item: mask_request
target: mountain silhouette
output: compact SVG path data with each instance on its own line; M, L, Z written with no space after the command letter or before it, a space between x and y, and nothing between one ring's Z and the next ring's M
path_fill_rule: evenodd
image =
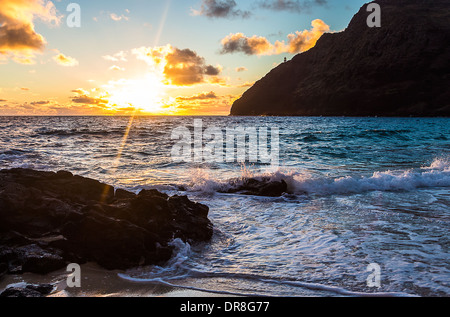
M231 115L242 116L262 115L287 116L450 116L450 0L379 0L374 2L381 6L381 27L369 27L367 21L370 14L366 3L353 18L346 30L338 33L325 33L311 50L297 55L290 61L283 63L274 69L247 91L232 106Z

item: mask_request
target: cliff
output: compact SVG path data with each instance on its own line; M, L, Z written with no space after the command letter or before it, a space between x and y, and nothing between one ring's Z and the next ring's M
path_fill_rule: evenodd
M354 16L346 30L342 32L324 34L312 49L296 56L290 61L279 65L247 91L233 105L230 115L331 116L450 116L450 0L380 0L375 2L381 6L381 28L368 28L367 23L367 4Z

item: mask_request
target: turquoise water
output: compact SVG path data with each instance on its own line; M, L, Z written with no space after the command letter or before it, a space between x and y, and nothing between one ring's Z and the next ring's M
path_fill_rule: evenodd
M142 283L173 285L228 294L282 296L303 296L366 295L371 294L437 296L450 295L449 232L450 214L450 118L353 118L201 117L204 127L216 127L224 132L227 127L266 127L279 129L279 167L256 163L174 163L170 153L175 143L170 136L176 127L185 127L193 131L194 117L149 117L133 118L79 117L0 117L0 168L24 167L54 171L64 169L136 192L144 188L156 188L171 194L182 194L210 206L210 218L216 227L212 243L192 246L174 240L179 252L165 267L146 267L124 272L120 277ZM230 179L251 176L286 180L289 192L278 198L260 197L218 193L228 186ZM372 288L367 286L367 266L372 263L380 265L380 288Z

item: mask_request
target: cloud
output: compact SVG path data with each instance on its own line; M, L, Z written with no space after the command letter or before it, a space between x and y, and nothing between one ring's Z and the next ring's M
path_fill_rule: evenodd
M220 74L220 69L211 65L206 65L204 57L201 57L195 52L189 49L182 49L174 48L174 50L166 56L167 63L164 69L164 73L165 75L173 85L186 86L202 83L204 82L205 75L211 76Z
M76 103L76 104L95 105L106 105L108 102L108 100L100 98L92 97L91 97L87 95L82 95L72 98L72 102Z
M70 92L72 92L78 95L86 95L90 93L82 88L77 88L79 89L75 89Z
M257 36L247 37L242 33L238 33L234 34L231 34L221 40L222 46L221 54L225 54L239 52L241 52L247 55L272 55L273 46L266 38Z
M61 53L59 53L59 54L53 57L56 63L62 66L69 67L73 67L78 65L79 63L76 59L65 55Z
M309 9L315 5L322 5L322 6L327 4L327 0L308 0L304 1L296 0L297 1L289 0L266 0L259 3L258 5L260 8L272 10L277 11L302 12Z
M238 67L234 70L237 72L243 72L249 70L245 67Z
M206 16L210 18L234 18L238 17L243 18L247 18L252 14L248 11L243 11L239 9L236 9L237 5L234 0L202 0L201 9L199 10L192 9L192 15L199 15Z
M130 18L129 17L124 15L125 14L120 15L120 16L114 13L112 13L109 15L111 19L117 22L120 21L125 20L123 21L128 21ZM128 9L127 12L128 13L129 13Z
M165 107L167 110L179 115L190 115L194 114L199 115L228 115L232 104L241 95L224 95L220 96L213 92L207 93L202 93L188 97L180 97L176 98L176 102Z
M110 67L109 70L116 71L123 71L126 69L121 67L120 67L116 65L114 65Z
M57 16L56 8L51 1L37 0L0 0L0 59L10 58L18 63L27 64L33 64L36 53L42 52L46 44L46 39L35 31L34 20L38 19L50 24L59 25L61 17Z
M209 78L208 77L207 83L214 85L218 85L224 87L233 87L228 84L226 79L218 76L213 76Z
M256 83L254 82L246 82L238 86L240 88L246 88L251 87Z
M230 34L221 40L222 47L220 51L221 54L228 54L241 52L247 55L274 55L286 53L296 54L306 51L315 46L316 43L323 34L330 31L330 27L326 23L319 19L317 19L311 22L312 27L310 30L298 31L293 34L289 34L287 44L283 41L277 41L273 44L268 40L265 37L257 36L248 37L241 33Z
M208 82L207 77L216 77L222 72L222 67L218 66L208 65L203 57L199 56L195 51L188 49L180 49L167 44L166 46L153 48L141 47L132 51L137 57L139 59L145 61L148 65L152 67L152 71L162 73L162 74L166 80L166 84L169 84L179 86L189 86Z
M288 34L288 40L287 51L294 54L296 53L303 52L310 49L310 48L314 47L319 38L325 33L330 31L330 27L326 23L319 19L317 19L311 22L312 29L308 31L309 30L299 31L295 32L295 34Z
M122 61L125 62L127 61L126 55L127 57L127 53L123 51L121 51L113 55L111 55L101 56L106 60L116 62Z
M70 116L89 115L111 115L116 113L116 111L106 108L102 105L90 105L86 104L64 105L55 104L50 106L46 110L41 110L42 113L46 113L50 115Z
M205 75L212 76L216 76L220 74L222 70L222 67L218 66L217 67L210 65L209 65L205 67L204 71Z
M29 103L34 106L39 105L46 105L50 103L50 101L38 101L34 102Z
M100 11L98 16L92 18L95 22L99 22L100 20L105 21L111 20L116 22L125 21L129 21L130 19L130 10L126 9L125 8L125 13L122 13L122 14L104 10ZM60 1L62 0L58 0L56 1Z
M196 100L204 100L217 99L218 97L215 92L211 91L212 92L206 92L195 95L188 97L178 97L177 100L187 101Z

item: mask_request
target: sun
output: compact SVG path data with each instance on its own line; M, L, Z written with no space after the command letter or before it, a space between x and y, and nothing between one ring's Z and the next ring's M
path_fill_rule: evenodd
M117 108L123 108L132 107L142 112L152 114L157 114L163 112L163 100L165 96L165 89L162 78L156 73L147 73L144 77L136 79L123 79L110 84L108 88L109 95L109 104Z

